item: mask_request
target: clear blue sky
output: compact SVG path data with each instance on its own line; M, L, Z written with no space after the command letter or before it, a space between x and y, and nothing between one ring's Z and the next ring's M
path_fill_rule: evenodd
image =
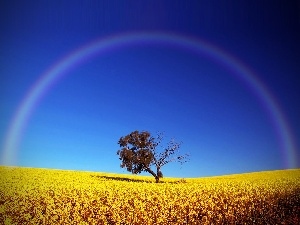
M117 144L119 138L135 130L147 130L154 134L159 131L165 132L166 141L173 137L183 143L180 150L191 155L190 162L182 166L178 164L171 164L162 169L165 176L194 177L288 168L283 159L285 154L280 146L276 132L268 114L255 95L248 87L217 63L186 50L158 45L159 46L139 46L117 50L89 60L69 73L52 86L34 110L27 125L17 152L16 165L21 166L127 173L119 167L120 163L116 153L119 148ZM37 79L58 60L85 44L108 36L126 32L153 31L173 33L206 41L230 54L251 68L272 94L280 106L292 131L296 145L295 157L299 167L300 155L299 151L300 129L300 78L300 24L299 3L292 1L282 3L282 1L255 1L191 1L187 3L183 1L122 1L44 1L9 1L1 4L0 11L1 44L0 64L0 146L4 145L7 130L11 123L12 118L22 100Z

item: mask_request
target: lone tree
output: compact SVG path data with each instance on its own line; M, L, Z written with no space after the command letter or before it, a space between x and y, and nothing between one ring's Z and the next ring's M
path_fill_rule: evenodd
M172 139L168 144L162 151L158 151L157 148L161 143L163 138L163 134L159 133L156 138L152 137L149 132L145 131L139 132L140 131L135 131L119 139L118 143L121 149L117 151L119 158L122 162L121 163L121 167L126 169L134 174L142 173L140 172L144 171L150 173L156 179L156 183L158 183L159 179L163 177L161 170L162 167L168 163L176 161L182 164L187 161L188 154L182 155L178 155L178 151L180 147L180 143L174 142L176 141ZM156 174L151 168L151 166L156 166Z

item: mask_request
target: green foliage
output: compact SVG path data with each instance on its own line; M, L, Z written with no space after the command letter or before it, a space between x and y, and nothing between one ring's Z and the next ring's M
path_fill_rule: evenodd
M126 170L135 174L140 173L140 172L149 168L154 161L154 157L153 150L156 147L153 139L148 132L140 132L136 131L124 137L120 138L118 143L122 149L117 152L119 156L120 160L122 160L121 167L128 169Z

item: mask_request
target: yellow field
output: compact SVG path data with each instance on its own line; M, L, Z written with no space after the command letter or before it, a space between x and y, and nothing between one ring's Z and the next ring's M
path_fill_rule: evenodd
M164 178L161 183L156 184L153 177L87 172L9 167L0 167L0 224L147 224L292 224L300 224L300 169L292 170L264 172L205 178L176 179L172 178Z

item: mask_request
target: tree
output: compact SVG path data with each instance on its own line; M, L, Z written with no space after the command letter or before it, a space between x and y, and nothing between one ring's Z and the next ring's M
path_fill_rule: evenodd
M178 151L181 144L176 142L173 138L168 144L167 147L163 148L163 151L158 151L157 147L162 143L163 137L162 133L158 133L157 138L152 137L149 132L145 131L140 132L138 131L134 131L129 134L119 139L118 143L121 149L117 151L120 160L122 161L120 167L128 169L126 170L134 174L138 174L144 171L149 173L155 177L157 184L159 181L159 179L163 177L161 170L163 166L171 162L175 162L176 161L182 164L187 161L188 154L182 155L178 155ZM150 168L155 165L156 173Z

